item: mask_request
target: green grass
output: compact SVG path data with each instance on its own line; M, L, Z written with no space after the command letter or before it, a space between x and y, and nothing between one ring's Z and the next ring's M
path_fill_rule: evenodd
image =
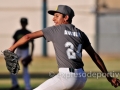
M0 80L0 90L5 89L9 89L7 88L11 87L11 80L9 79L2 79L4 80ZM40 78L32 79L31 77L31 84L33 88L37 87L39 85L47 79L48 78ZM20 88L23 90L24 86L24 83L22 78L19 78L18 81L20 84Z
M31 75L31 84L34 89L36 87L45 81L46 80L50 78L49 76L49 72L53 72L57 73L58 71L57 64L55 58L56 57L34 57L34 59L32 63L31 63L29 67L29 71ZM98 79L95 77L89 77L87 80L87 81L83 90L120 90L120 87L116 88L113 87L106 79L107 78L98 78ZM5 62L3 58L4 57L0 57L0 69L1 67L0 72L0 90L7 90L10 86L11 88L11 81L10 79L8 70L6 69ZM108 71L113 72L113 71L116 72L116 71L119 72L120 70L119 71L120 58L116 57L103 57L103 59L108 70ZM100 72L100 71L97 67L92 61L89 57L83 57L83 61L85 65L84 67L85 71L89 73L90 72ZM23 90L24 86L24 83L22 77L22 67L20 63L21 69L18 74L18 81L20 84L21 90ZM120 76L118 77L119 79L120 77Z

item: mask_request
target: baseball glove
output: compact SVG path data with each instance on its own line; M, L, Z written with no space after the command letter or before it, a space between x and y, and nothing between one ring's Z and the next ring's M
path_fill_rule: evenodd
M21 61L22 65L25 67L26 67L31 63L32 59L30 55L28 56L22 60Z
M19 56L18 58L17 54L14 53L9 50L4 50L3 52L4 58L6 62L6 66L10 73L15 74L17 74L20 69L20 67L18 62Z

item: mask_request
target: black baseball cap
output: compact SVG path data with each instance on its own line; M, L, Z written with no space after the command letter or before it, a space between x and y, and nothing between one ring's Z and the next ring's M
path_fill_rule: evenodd
M71 10L73 9L66 5L57 5L59 6L55 9L57 10L49 10L48 13L52 15L54 15L54 13L59 13L67 15L71 18L73 18L75 15L73 10Z

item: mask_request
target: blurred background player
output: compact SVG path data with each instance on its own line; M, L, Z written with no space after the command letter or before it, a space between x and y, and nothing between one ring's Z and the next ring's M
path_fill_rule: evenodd
M25 90L31 90L30 79L30 75L28 71L28 65L24 65L22 61L24 60L29 57L29 61L28 59L27 62L31 61L32 59L34 48L34 42L35 41L31 40L30 41L22 45L17 48L16 53L20 58L21 63L22 62L23 68L23 77L25 85ZM14 43L18 41L21 37L27 34L32 33L30 31L26 29L27 24L28 26L28 22L27 18L24 18L24 17L20 19L20 23L22 27L22 28L16 31L13 36L14 42ZM17 76L16 75L12 75L11 73L12 84L12 88L11 86L10 90L15 90L19 89L19 85L17 80ZM31 43L31 45L28 44ZM31 48L28 47L32 46L31 47Z

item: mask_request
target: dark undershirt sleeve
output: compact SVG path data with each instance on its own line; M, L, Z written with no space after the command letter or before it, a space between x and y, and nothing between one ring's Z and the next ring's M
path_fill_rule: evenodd
M90 45L91 44L88 38L84 32L82 33L83 43L83 49L84 49Z

